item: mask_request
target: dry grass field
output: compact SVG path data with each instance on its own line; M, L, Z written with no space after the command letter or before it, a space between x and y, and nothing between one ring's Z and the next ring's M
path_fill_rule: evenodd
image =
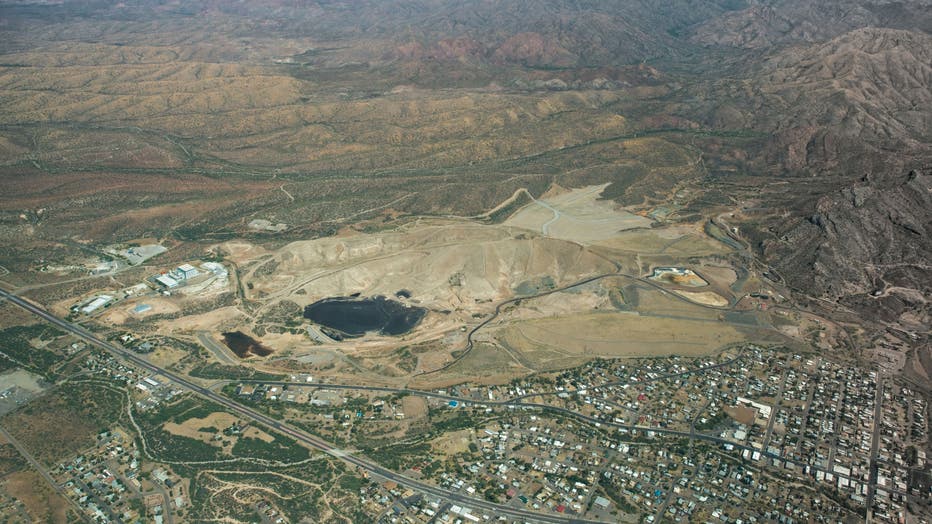
M34 522L45 522L57 524L64 524L68 522L70 504L51 489L46 480L33 470L23 470L8 475L2 479L2 489L7 493L22 502Z
M224 412L216 412L202 418L190 418L180 423L170 421L164 424L161 428L171 434L181 436L210 443L217 432L221 431L236 423L239 420L231 414ZM207 431L208 428L214 431Z
M559 361L569 358L616 358L672 355L699 356L709 354L728 344L742 340L746 337L732 326L715 321L654 317L622 312L594 312L514 323L497 332L496 336L505 346L518 352L537 369L552 369L548 361Z

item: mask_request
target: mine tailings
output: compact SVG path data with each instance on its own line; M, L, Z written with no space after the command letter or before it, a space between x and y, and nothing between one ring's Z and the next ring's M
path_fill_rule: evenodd
M383 296L377 296L370 298L342 297L327 298L306 306L304 317L318 324L352 337L357 337L369 332L377 332L384 335L400 335L411 331L423 318L427 312L425 308L410 306Z
M239 331L234 332L226 332L222 334L224 343L240 358L245 359L252 355L259 356L269 356L274 350L264 346L258 341Z

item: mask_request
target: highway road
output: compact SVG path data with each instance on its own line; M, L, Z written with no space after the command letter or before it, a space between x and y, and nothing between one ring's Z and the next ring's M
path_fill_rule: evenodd
M218 360L225 364L237 364L235 356L231 354L231 351L217 342L210 333L202 331L197 333L196 337L200 344L210 351Z
M760 452L761 458L782 460L813 472L818 471L853 480L862 481L861 479L835 472L830 469L769 452L750 445L742 444L714 435L696 432L694 419L689 431L669 429L663 427L623 424L596 418L565 408L548 404L524 401L529 397L549 395L549 392L530 394L508 400L486 401L411 389L374 386L254 380L240 380L234 382L296 387L309 387L325 389L355 390L414 395L446 401L454 400L463 405L509 407L547 411L564 416L572 417L591 425L629 431L682 438L698 441L703 441L722 446L729 446L738 451ZM674 377L693 374L724 367L742 359L743 354L725 362L688 371L661 375L638 383L644 383ZM622 381L602 385L597 388L626 383ZM235 381L220 381L213 386L228 384Z
M382 386L351 385L314 382L301 382L247 379L241 380L220 380L210 385L211 389L235 382L239 384L263 384L284 387L308 387L328 389L355 390L413 395L447 401L456 401L460 404L465 405L500 406L529 406L523 399L559 395L558 391L533 392L517 396L507 400L480 400L438 393L430 391ZM643 384L674 378L685 377L727 367L744 358L743 354L716 364L710 365L680 372L665 374L637 381L628 381L622 380L608 382L590 387L588 391L595 391L615 386Z
M0 300L6 300L126 362L138 368L157 374L174 383L243 417L260 423L280 433L287 435L304 444L313 447L368 473L403 485L431 497L448 500L478 513L505 517L519 521L548 524L600 524L600 521L576 519L562 515L547 514L513 508L453 492L412 479L339 449L325 440L235 402L182 376L150 363L132 352L109 343L83 328L59 318L40 307L16 295L0 289Z

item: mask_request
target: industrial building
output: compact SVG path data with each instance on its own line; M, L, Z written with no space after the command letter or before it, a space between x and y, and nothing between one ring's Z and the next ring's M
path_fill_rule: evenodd
M186 263L179 266L174 270L170 274L173 279L180 282L186 280L193 278L199 275L200 273L195 267Z
M83 306L80 310L83 314L89 314L106 305L113 301L113 297L108 295L100 295L87 304Z
M228 272L225 267L221 264L214 262L204 262L200 267L206 271L208 271L219 277L226 277Z
M177 287L179 284L179 282L173 278L167 275L158 275L155 279L158 283L165 287L165 288L170 289Z

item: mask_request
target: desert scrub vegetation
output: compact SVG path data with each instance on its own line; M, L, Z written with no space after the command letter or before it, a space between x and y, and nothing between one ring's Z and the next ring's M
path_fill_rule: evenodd
M72 381L52 388L41 400L29 403L0 419L0 423L42 463L51 466L94 443L97 434L122 421L125 417L124 409L126 400L125 394L120 390L101 382L93 381Z
M0 330L0 371L21 367L49 378L54 378L53 367L64 358L61 354L39 347L66 335L62 331L44 324L35 324L26 326L14 326Z
M283 462L295 462L304 460L310 457L310 451L300 445L292 439L282 436L276 436L270 443L260 439L242 436L238 438L232 449L233 455L241 457L250 457Z

